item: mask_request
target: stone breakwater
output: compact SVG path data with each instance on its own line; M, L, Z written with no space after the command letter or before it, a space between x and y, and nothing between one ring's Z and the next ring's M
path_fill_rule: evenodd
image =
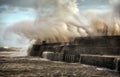
M29 51L29 55L32 56L37 56L49 59L55 61L62 61L66 62L75 63L77 62L85 64L94 65L99 67L103 67L118 71L120 71L120 59L119 61L120 57L120 36L97 36L95 37L79 37L74 39L73 41L65 43L49 43L43 42L43 44L41 44L33 45L32 49Z

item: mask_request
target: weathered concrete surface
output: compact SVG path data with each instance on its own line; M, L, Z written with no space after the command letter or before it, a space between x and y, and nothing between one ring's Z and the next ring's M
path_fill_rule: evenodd
M116 56L120 56L120 36L97 36L95 37L80 37L73 39L75 40L68 43L45 43L38 45L33 45L33 47L30 53L31 56L37 56L42 57L42 55L44 51L48 51L53 52L58 54L56 54L51 56L50 59L51 57L53 58L49 60L51 60L55 59L55 56L58 55L63 54L63 60L62 59L62 58L60 59L65 62L71 62L69 63L73 62L72 63L81 61L81 63L85 64L96 65L96 66L108 68L113 69L119 71L119 60L118 60L115 62L114 62L116 58L114 57ZM81 54L86 54L88 55L83 55L79 56L77 56ZM113 55L111 58L110 55ZM107 56L102 56L105 55ZM57 61L57 58L56 59Z
M63 54L51 52L49 51L45 51L44 53L43 51L42 58L43 58L53 61L63 61Z
M63 50L66 54L76 54L74 55L79 54L90 54L103 55L120 55L120 47L96 47L98 46L94 47L85 47L87 46L82 47L78 45L72 45L68 46L65 46Z
M115 56L101 55L91 55L85 54L81 54L80 57L80 63L85 64L92 65L100 67L103 67L115 70L116 68L117 70L118 72L119 70L119 60L115 60L118 58L120 58L120 56Z
M92 47L120 47L120 36L95 36L91 37L79 37L75 38L75 41L74 39L73 43L81 46Z
M33 45L33 47L30 53L31 56L42 56L42 52L46 51L57 52L63 53L63 52L67 54L73 54L71 55L76 54L96 54L100 55L98 54L105 55L120 55L120 36L99 36L95 37L81 37L75 38L75 40L71 42L67 43L48 43L37 45Z

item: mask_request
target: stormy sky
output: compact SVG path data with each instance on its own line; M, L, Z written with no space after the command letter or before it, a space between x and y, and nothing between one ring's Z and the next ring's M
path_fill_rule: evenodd
M0 0L0 5L4 5L17 6L29 7L33 5L33 2L36 0Z
M0 0L0 5L6 5L15 6L26 7L30 7L34 6L34 1L36 0ZM95 4L99 5L104 4L108 4L109 2L109 0L78 0L79 4L82 5L86 4L89 5L97 5Z

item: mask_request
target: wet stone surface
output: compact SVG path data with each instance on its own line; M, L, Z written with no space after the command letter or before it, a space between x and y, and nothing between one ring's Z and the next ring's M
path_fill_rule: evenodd
M96 67L91 66L87 66L80 64L71 63L73 64L69 63L48 61L42 60L41 58L27 57L16 57L12 58L8 57L0 57L0 77L119 77L119 74L117 72L106 70L97 70Z

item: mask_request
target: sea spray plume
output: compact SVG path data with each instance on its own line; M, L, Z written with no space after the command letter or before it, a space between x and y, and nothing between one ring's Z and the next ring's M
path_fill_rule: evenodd
M120 2L118 2L114 7L116 13L117 11L117 13L120 18Z
M107 36L120 35L120 19L114 15L116 13L111 13L113 12L110 13L102 14L102 16L98 16L94 18L92 15L93 19L91 19L91 27L93 27L93 31L97 34L96 35L100 36L99 35L103 36Z
M115 1L111 1L111 5L112 4L114 8L113 9L114 17L117 17L115 18L114 19L114 25L113 30L114 28L114 32L116 35L120 35L120 4L119 0L113 0Z
M88 19L91 23L90 26L92 27L92 31L96 33L93 34L96 34L98 36L99 35L103 36L107 36L120 35L120 4L119 0L110 0L110 3L113 8L109 9L108 11L104 11L100 12L101 11L92 10L91 12L89 11L85 12L86 15Z
M36 40L35 44L36 43L39 43L43 41L52 42L62 42L69 41L75 38L76 37L90 36L109 35L120 35L120 23L119 19L115 19L115 20L112 19L117 17L110 16L109 18L108 14L104 14L102 13L101 17L100 15L94 16L94 13L93 15L89 14L87 14L91 16L87 17L83 16L85 15L80 14L80 11L78 10L77 3L75 0L51 0L53 1L47 0L35 0L38 2L35 2L37 15L36 19L33 21L26 21L15 24L14 26L10 28L10 30L22 36L23 37L25 37L30 40ZM42 13L41 11L42 9Z
M60 24L61 22L65 24L64 25L67 29L66 28L67 34L66 38L67 37L68 38L72 37L73 39L73 37L82 36L86 36L91 33L89 31L89 25L88 27L89 21L85 23L82 22L82 19L80 19L79 9L78 9L76 0L56 0L58 1L54 0L56 1L52 0L57 3L54 4L54 6L55 6L52 14L50 15L48 12L47 17L50 18L51 22L56 23L54 20L51 20L55 18L58 21L57 24ZM38 17L40 16L38 11ZM56 26L60 28L60 26L56 25ZM48 2L46 3L49 3L49 1L47 0ZM40 5L41 7L40 3L38 6ZM64 35L64 34L65 33L61 34ZM88 23L87 25L85 24ZM39 3L38 1L37 3ZM47 6L49 6L48 4Z
M74 3L75 5L71 4L71 3L71 1L69 4L69 2L63 6L63 3L63 1L61 0L62 1L58 4L61 5L62 5L62 6L60 6L56 9L58 10L57 13L57 17L61 18L62 20L63 21L64 21L68 28L71 26L77 28L72 30L77 30L77 31L80 35L81 36L83 34L91 36L98 35L96 36L103 35L101 36L106 35L106 36L109 35L119 35L119 31L117 31L117 34L116 31L116 26L114 26L120 22L118 21L117 21L116 20L116 17L112 16L112 12L110 13L106 12L104 13L100 13L102 14L101 17L98 13L97 16L89 14L91 19L92 20L87 20L89 18L83 18L85 19L81 18L85 16L80 15L79 12L78 8L77 7L76 5L73 1L72 3ZM82 20L86 20L88 21L86 22L81 22ZM83 33L79 32L80 29L81 31L82 29ZM119 30L119 26L118 27L117 25L118 29ZM69 5L72 5L72 7L70 6ZM118 18L117 20L120 20ZM68 6L70 7L69 9ZM67 7L65 7L66 5ZM74 8L74 12L73 10ZM115 19L114 21L113 19L114 19Z
M41 7L39 7L37 11L38 15L38 16L35 21L30 24L29 24L28 20L27 22L26 21L23 22L15 24L11 29L14 32L20 35L27 37L29 39L38 39L42 41L45 40L49 42L56 42L60 41L60 42L64 41L68 41L74 37L82 36L86 36L87 34L87 32L84 26L81 26L79 18L79 13L76 2L73 0L64 0L66 1L60 0L56 1L56 0L51 1L53 2L52 5L48 5L50 4L45 5L45 8L47 11L46 7L50 9L52 9L53 13L52 11L49 15L49 13L45 13L47 14L45 15L41 17L40 17L39 13L40 13L39 11ZM49 0L45 0L42 2L46 1L45 2L49 3L50 2L46 2ZM53 6L52 8L48 7L46 6ZM81 34L80 36L80 33L84 33L86 35ZM39 5L41 6L41 2ZM27 23L23 23L25 22L26 22ZM44 7L43 5L42 7Z

